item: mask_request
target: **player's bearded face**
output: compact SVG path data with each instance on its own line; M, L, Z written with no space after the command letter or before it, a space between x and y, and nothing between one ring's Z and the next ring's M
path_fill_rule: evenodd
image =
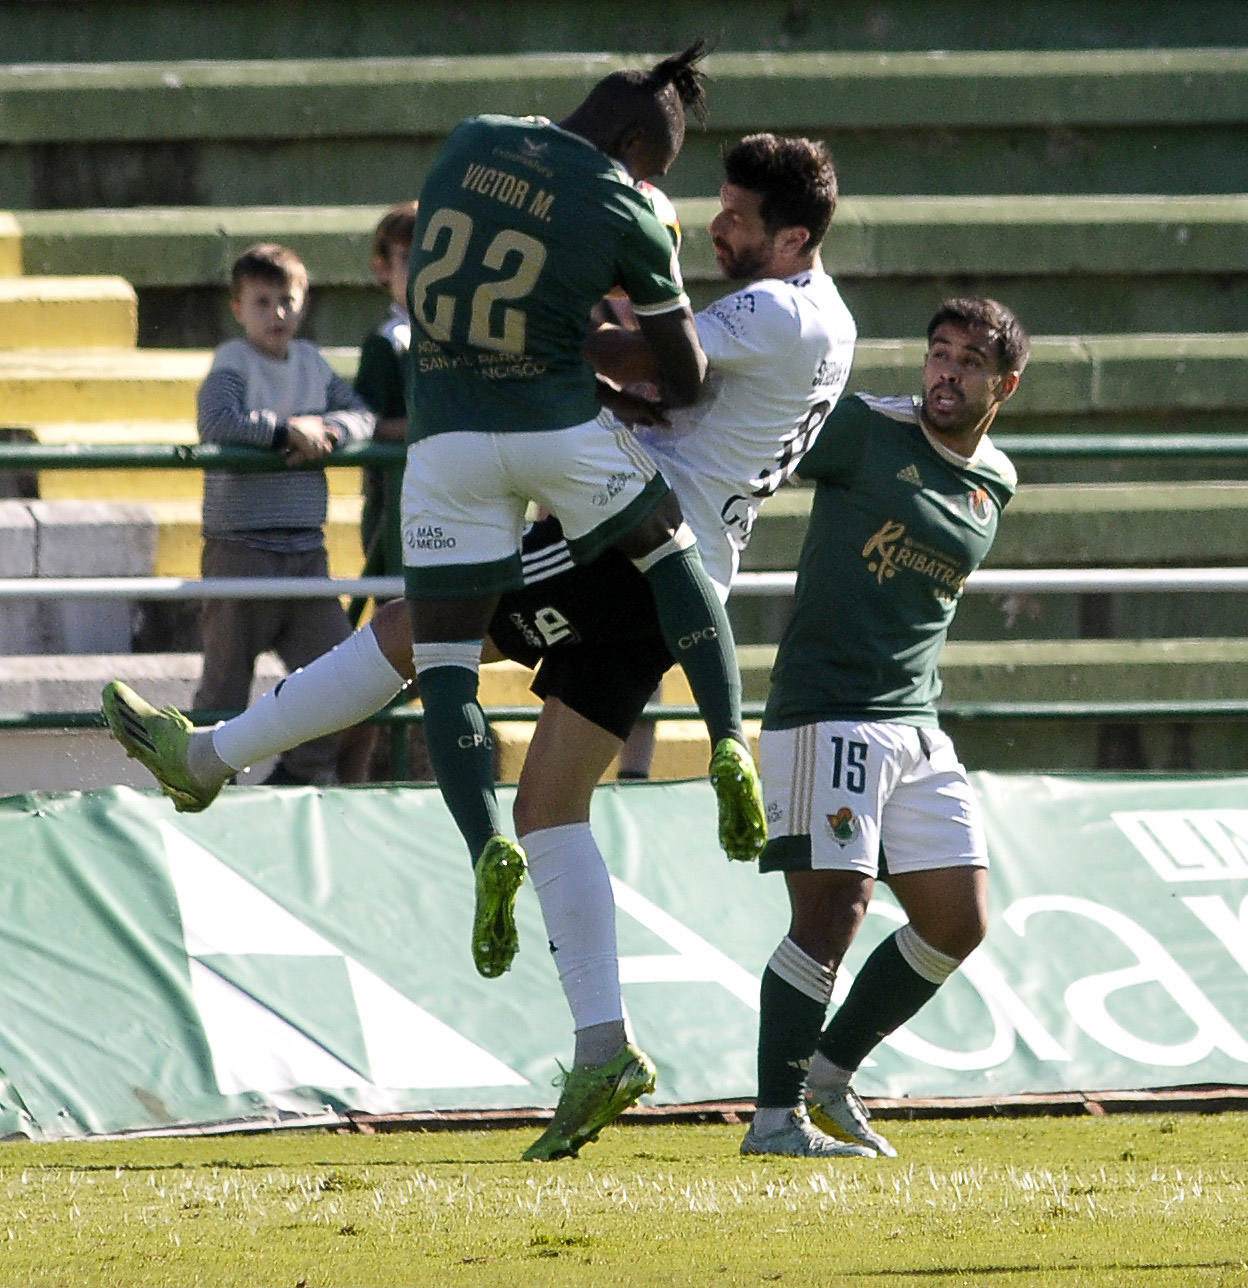
M931 337L924 364L923 379L923 417L931 427L946 432L956 432L976 426L993 410L1002 397L1002 375L997 368L994 345L980 327L966 328L951 322L942 324Z
M766 268L770 261L772 253L771 238L764 237L759 243L733 247L725 241L712 239L717 259L724 274L730 281L752 281L767 275Z
M768 233L759 212L762 195L726 183L721 189L721 210L710 225L713 248L722 271L729 280L750 281L769 275L769 267L775 252L774 237Z

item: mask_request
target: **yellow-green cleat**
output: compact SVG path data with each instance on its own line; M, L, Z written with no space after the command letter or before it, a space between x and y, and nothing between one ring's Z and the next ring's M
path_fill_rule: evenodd
M472 933L472 953L477 972L487 978L496 978L508 970L518 950L519 945L514 908L516 895L524 879L527 868L526 856L519 846L502 836L493 836L481 852L474 869L475 903Z
M644 1095L655 1090L656 1068L645 1053L632 1044L626 1044L620 1052L602 1065L577 1065L562 1074L563 1088L551 1123L544 1133L521 1155L525 1161L549 1161L566 1157L575 1157L582 1146L596 1139L601 1130Z
M749 862L757 858L766 843L766 823L759 776L748 748L734 738L724 738L716 744L710 765L709 776L718 801L719 842L730 860Z
M156 709L123 682L113 681L106 685L102 694L102 707L110 731L129 756L139 761L156 779L161 789L172 801L179 812L199 812L207 808L219 793L221 784L204 784L192 776L187 765L187 749L193 727L189 719L173 706Z
M812 1123L825 1134L845 1142L856 1143L869 1147L884 1157L897 1157L897 1151L886 1138L873 1130L869 1125L870 1113L851 1086L823 1089L808 1087L805 1093L807 1110Z

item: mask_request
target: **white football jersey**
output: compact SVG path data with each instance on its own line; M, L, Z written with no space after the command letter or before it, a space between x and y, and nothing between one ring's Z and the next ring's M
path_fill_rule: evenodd
M721 299L696 315L697 330L710 367L706 386L697 404L670 412L671 428L639 427L637 431L679 499L686 520L696 536L706 570L724 598L735 575L760 505L793 471L843 391L850 370L856 336L856 326L830 275L813 269L786 279L761 279Z

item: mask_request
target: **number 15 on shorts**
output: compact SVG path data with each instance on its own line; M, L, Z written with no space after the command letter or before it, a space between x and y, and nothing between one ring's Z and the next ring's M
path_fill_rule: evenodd
M868 746L865 742L847 739L834 734L830 739L832 758L830 787L834 790L844 790L861 795L865 789Z

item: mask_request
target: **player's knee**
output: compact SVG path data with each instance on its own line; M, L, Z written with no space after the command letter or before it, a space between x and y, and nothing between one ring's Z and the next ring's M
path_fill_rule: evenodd
M960 959L964 959L980 945L986 937L988 925L986 912L981 910L967 918L959 946L960 952Z
M412 649L412 635L409 609L405 600L398 599L389 601L380 607L372 619L370 624L379 646L389 663L407 680L413 677Z
M553 783L540 772L526 774L522 771L513 803L512 815L517 837L541 830L588 822L593 784L584 789L577 783Z
M673 493L668 493L655 509L616 543L618 549L627 557L634 560L643 559L673 540L684 523L679 503Z
M939 953L960 962L970 955L982 942L986 935L988 927L986 910L969 905L952 914L946 909L942 909L939 918L911 917L911 923L920 937Z
M833 969L839 965L862 924L871 896L871 883L852 874L819 872L802 874L798 880L790 880L791 914L789 937L815 960Z
M536 789L522 777L514 797L512 814L516 835L522 837L539 830L558 825L564 821L561 813L551 807L541 791Z
M523 780L518 785L513 802L512 815L516 836L522 837L531 831L536 830L535 815Z

